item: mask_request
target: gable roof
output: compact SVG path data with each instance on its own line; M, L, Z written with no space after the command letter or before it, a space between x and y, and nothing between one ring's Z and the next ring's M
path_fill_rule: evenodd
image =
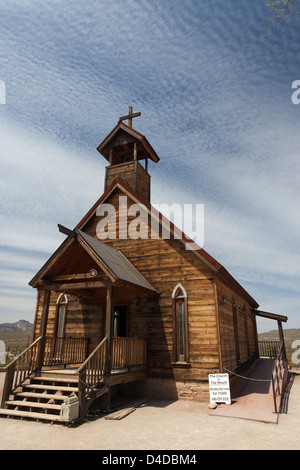
M118 133L122 131L128 135L132 139L138 142L141 148L142 152L142 158L148 157L156 163L158 163L160 159L153 148L144 135L120 121L105 138L98 146L97 149L108 161L109 159L109 149L110 151L112 141L114 140ZM124 142L124 144L120 143L120 145L127 145L127 142Z
M78 224L75 229L82 230L86 224L96 212L99 205L105 202L110 195L118 188L138 203L144 205L148 211L148 212L157 217L161 224L166 224L174 234L177 232L181 234L181 238L177 240L186 245L193 244L193 249L189 251L199 258L215 273L224 281L230 285L244 298L248 301L252 308L258 309L259 305L228 271L215 259L211 255L198 245L189 237L181 231L161 213L154 208L149 202L144 199L120 178L116 178Z
M156 290L147 280L130 262L121 251L116 250L106 244L79 230L76 228L60 246L29 283L32 287L37 287L38 283L47 273L59 259L64 252L66 248L76 241L77 241L94 260L97 264L111 280L112 282L116 282L118 280L127 282L152 291L157 292Z
M103 265L108 269L116 280L119 279L156 292L156 290L139 271L135 268L121 251L113 249L113 248L97 239L77 229L74 231L88 246L94 253L101 263Z

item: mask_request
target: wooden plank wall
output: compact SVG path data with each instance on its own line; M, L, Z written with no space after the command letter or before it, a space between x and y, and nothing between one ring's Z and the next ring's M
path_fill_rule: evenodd
M104 327L103 323L104 317L104 307L103 303L97 304L84 299L77 298L74 296L68 295L68 304L65 331L65 335L71 337L85 337L89 339L88 352L93 350L103 337L104 333ZM51 293L46 336L54 336L55 320L57 305L57 300L60 294L55 292ZM34 330L34 338L38 338L39 334L40 322L44 295L43 291L40 291Z
M244 298L239 295L222 280L218 279L216 281L218 302L220 333L221 347L222 363L225 368L232 371L238 366L236 351L233 314L233 305L232 298L234 297L236 312L237 323L239 343L240 359L240 365L256 354L256 322L255 317L252 313L249 305ZM226 298L226 304L221 306L220 301L224 295ZM246 310L246 314L242 312L244 306Z
M130 329L130 335L146 338L148 342L148 359L149 375L159 377L174 377L179 380L207 380L207 373L219 371L217 323L212 272L202 261L198 259L177 240L149 239L141 240L103 240L116 249L120 249L161 294L159 300L154 298L150 295L140 299L139 305L131 304ZM188 324L190 367L176 367L172 366L173 344L173 319L172 296L173 290L178 283L182 284L188 294ZM96 227L100 218L95 216L83 230L90 235L96 237ZM125 195L120 191L116 191L111 197L109 202L114 205L118 217L118 198ZM117 229L125 229L117 224ZM134 219L128 218L129 223Z
M134 172L135 166L135 162L131 162L123 163L118 165L112 166L107 167L106 170L107 174L106 183L106 188L109 187L112 182L118 177L119 177L125 181L130 187L134 188L135 186Z
M126 183L133 189L139 193L145 200L150 201L150 176L143 167L138 161L132 161L112 166L106 167L106 183L105 188L107 189L114 180L118 177L122 179Z
M129 319L129 336L147 339L147 350L148 372L149 377L174 378L179 381L200 380L208 380L208 374L221 371L220 350L224 367L232 370L237 366L236 358L231 297L235 296L237 309L245 303L247 311L246 315L248 338L247 342L244 316L238 316L238 321L241 361L246 361L250 355L255 354L255 330L249 305L223 282L215 278L210 268L190 251L186 250L180 240L152 239L145 239L101 240L118 250L119 249L150 282L160 292L160 296L156 296L151 293L140 293L130 289L116 288L115 297L118 303L128 304L130 308ZM66 329L66 336L85 336L89 338L89 353L97 345L104 335L103 297L100 304L70 296L69 301ZM188 321L189 365L173 365L173 319L172 292L178 283L182 284L188 295ZM47 334L53 334L58 293L52 293L50 307ZM85 232L97 239L96 230L100 217L93 216L84 228ZM124 196L123 192L116 190L108 201L114 205L118 219L119 213L119 196ZM36 336L38 335L43 296L42 292L37 311ZM227 299L226 306L218 306L217 297L221 298L224 294ZM125 228L117 224L117 233ZM130 223L135 217L130 217L127 222ZM134 297L138 297L138 303L134 302ZM133 201L127 200L130 206ZM149 232L148 226L145 233Z
M138 161L137 166L137 185L136 189L137 191L145 200L150 201L150 176Z

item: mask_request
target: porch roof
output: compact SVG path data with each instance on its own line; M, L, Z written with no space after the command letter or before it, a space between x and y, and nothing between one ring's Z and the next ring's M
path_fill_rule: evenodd
M44 286L46 281L47 284L52 276L48 277L53 268L61 259L64 255L67 249L76 243L86 252L86 254L94 260L95 266L98 266L105 273L112 283L119 281L132 284L157 293L157 291L148 281L131 263L122 252L113 248L76 228L74 231L64 228L68 236L60 246L28 284L33 287L38 287L39 284ZM90 288L96 279L88 276L85 279L86 288Z
M84 242L85 242L98 258L101 263L107 268L115 279L116 280L120 279L120 280L132 283L139 286L156 292L156 290L139 271L135 268L121 251L116 250L97 239L77 229L75 231Z

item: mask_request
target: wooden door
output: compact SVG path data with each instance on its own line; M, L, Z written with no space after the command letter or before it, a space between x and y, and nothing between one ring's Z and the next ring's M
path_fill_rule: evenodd
M233 315L233 322L234 330L235 342L236 358L238 364L240 361L240 356L239 341L238 322L237 312L237 308L234 306L232 307Z
M118 306L114 306L113 328L113 336L116 337L124 337L128 336L128 309L126 305L116 305Z

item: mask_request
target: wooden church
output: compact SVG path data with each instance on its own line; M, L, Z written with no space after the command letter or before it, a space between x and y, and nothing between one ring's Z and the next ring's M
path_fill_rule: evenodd
M43 419L69 421L82 417L94 400L101 397L108 407L110 398L117 392L139 396L154 396L164 398L185 398L200 401L209 401L208 374L235 370L258 356L256 316L264 314L257 310L258 304L227 270L202 248L187 249L187 245L192 242L186 235L176 236L177 228L151 206L148 161L159 164L159 157L146 138L132 127L132 119L140 114L129 109L129 114L120 118L119 122L97 148L108 164L105 170L104 193L74 229L58 226L66 237L61 245L29 283L37 292L33 343L7 369L2 401L2 411L21 416L25 413L35 418L43 412ZM137 206L143 214L144 225L137 223ZM168 238L162 236L162 230L167 226L171 230ZM129 237L129 227L140 225ZM276 316L279 326L287 317ZM109 237L103 230L109 228ZM150 222L155 222L155 232Z

